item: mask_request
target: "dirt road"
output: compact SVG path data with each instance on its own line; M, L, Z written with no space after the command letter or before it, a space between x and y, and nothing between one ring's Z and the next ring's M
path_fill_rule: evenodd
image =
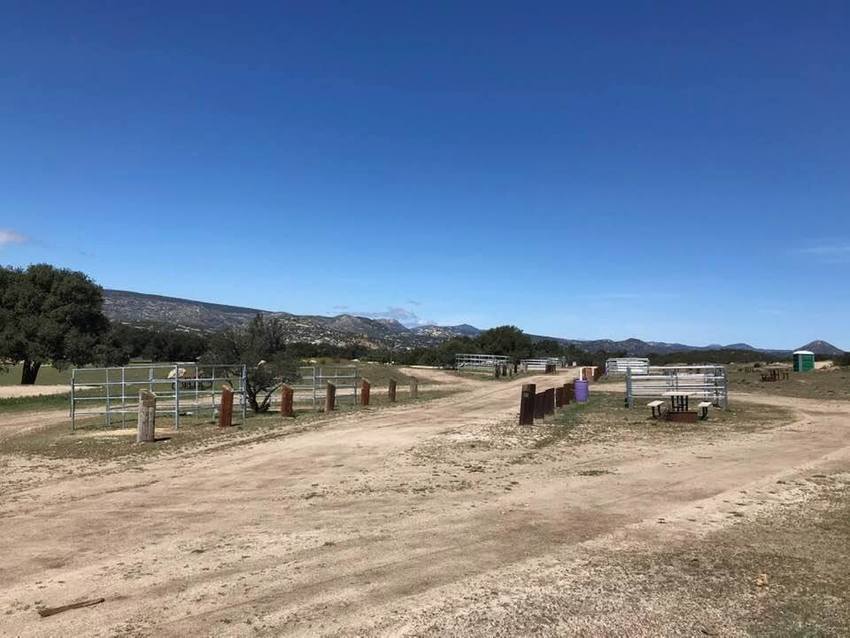
M0 386L0 399L28 397L63 394L69 393L71 389L69 385L11 385L7 386Z
M68 420L68 409L61 409L57 410L42 410L31 412L13 412L0 414L0 441L9 436L26 431L58 423L61 423Z
M592 631L592 625L551 624L552 610L530 594L545 590L538 577L555 567L569 572L572 588L593 572L586 559L595 549L639 542L662 548L673 539L699 537L730 524L727 502L734 498L737 521L795 496L775 487L813 469L850 470L850 404L786 400L797 416L788 425L757 433L685 445L592 443L564 449L554 447L530 458L509 440L487 437L487 429L516 415L519 387L526 379L508 382L464 381L465 392L428 403L347 415L311 431L189 458L158 460L135 467L27 482L0 504L0 635L83 635L427 635L465 634L509 635L549 625L561 631ZM40 619L34 609L101 596L104 604ZM640 634L641 617L625 613L617 618L616 633ZM520 605L530 614L530 627L505 621L505 610ZM748 396L747 400L776 402L776 397ZM552 377L537 377L542 388L552 385Z

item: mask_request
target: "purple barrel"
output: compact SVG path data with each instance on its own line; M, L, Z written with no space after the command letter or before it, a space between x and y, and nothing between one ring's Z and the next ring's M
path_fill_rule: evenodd
M583 403L588 401L589 395L589 384L587 380L577 380L574 382L575 392L575 401L578 403Z

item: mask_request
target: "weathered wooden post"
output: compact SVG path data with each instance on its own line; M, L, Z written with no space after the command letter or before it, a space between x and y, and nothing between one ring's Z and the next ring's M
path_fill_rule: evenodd
M566 384L566 401L569 405L569 403L575 400L575 382L570 382Z
M534 413L534 419L544 419L545 415L545 392L540 392L535 394Z
M545 400L544 409L546 415L550 415L554 414L555 410L555 397L554 388L548 388L544 393Z
M361 382L361 394L360 394L362 406L368 406L370 402L370 392L371 386L370 382L366 379L362 379Z
M563 404L564 406L568 405L571 401L571 387L569 383L565 383L562 388L563 392Z
M336 387L332 382L327 382L326 387L326 393L324 409L325 413L329 412L334 411L335 407L335 397Z
M294 392L292 387L285 384L281 386L281 417L285 418L294 417L294 411L293 407L294 399Z
M139 397L139 405L137 429L137 442L155 442L156 394L147 390L140 390Z
M418 399L418 380L414 377L410 377L410 399Z
M396 395L397 381L391 377L388 384L388 402L396 402Z
M228 384L223 384L221 391L219 418L219 427L228 427L232 426L233 403L234 396L232 387Z
M499 380L500 376L501 370L499 365L495 365L494 368L494 377Z
M565 391L563 387L555 387L555 408L559 408L563 407L564 403L564 395Z
M533 425L534 421L536 386L535 384L524 384L522 387L520 404L519 425Z

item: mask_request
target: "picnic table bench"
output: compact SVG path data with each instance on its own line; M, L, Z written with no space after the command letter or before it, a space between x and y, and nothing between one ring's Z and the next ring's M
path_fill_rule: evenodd
M656 400L650 402L646 404L652 411L652 418L659 418L662 414L662 409L665 402L661 400Z

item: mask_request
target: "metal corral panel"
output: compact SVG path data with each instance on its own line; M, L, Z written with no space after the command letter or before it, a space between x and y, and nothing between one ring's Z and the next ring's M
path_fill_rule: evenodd
M528 359L524 359L519 362L524 371L546 371L548 366L554 365L558 366L560 361L558 358L550 357L552 358Z
M666 398L665 393L677 391L688 394L693 397L709 400L717 407L726 408L728 403L728 394L726 370L724 366L712 365L708 366L649 366L647 374L638 374L628 371L626 377L626 402L629 407L633 407L636 398Z
M611 375L626 374L630 368L634 374L647 374L649 366L649 358L642 358L633 357L629 358L611 358L606 361L606 374Z
M506 365L510 364L509 357L500 355L478 354L456 354L455 361L455 365L457 369L487 369L491 370L498 365Z

